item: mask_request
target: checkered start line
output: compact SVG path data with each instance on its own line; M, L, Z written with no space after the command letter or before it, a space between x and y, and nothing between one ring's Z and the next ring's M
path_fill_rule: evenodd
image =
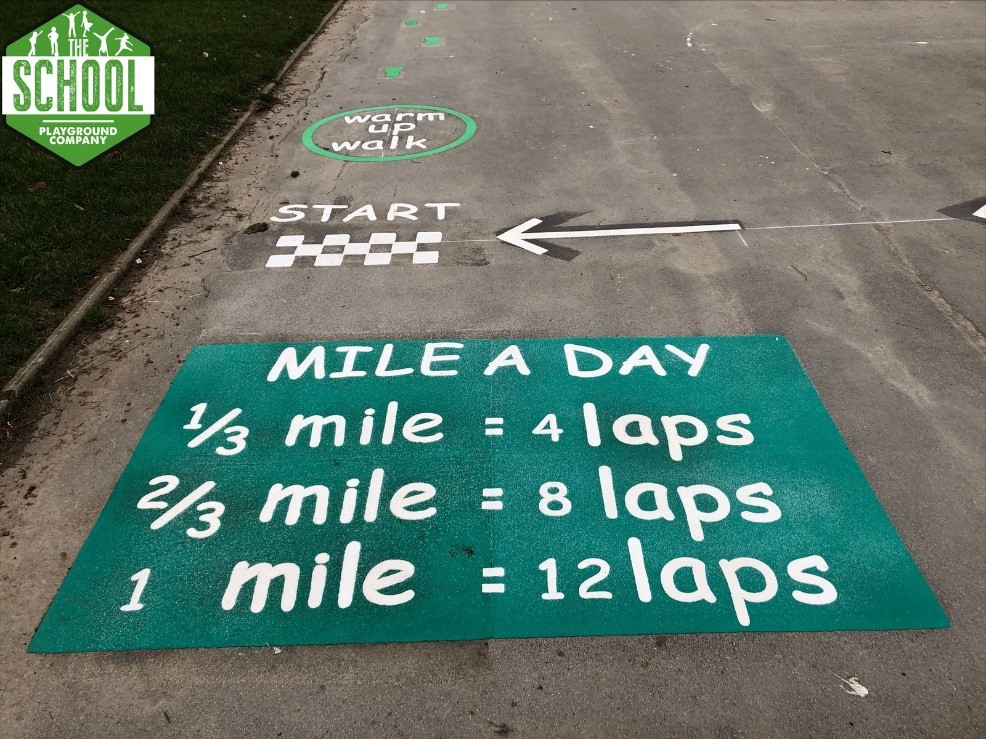
M265 264L269 268L281 268L294 266L297 257L314 257L314 267L341 266L347 257L362 257L362 264L366 266L379 266L392 264L393 255L411 255L411 264L437 264L440 255L439 251L418 251L418 245L441 243L442 232L418 232L414 241L397 241L397 233L372 233L368 242L350 242L350 234L330 234L325 236L321 243L305 244L303 235L287 235L279 237L275 246L293 248L293 253L271 255ZM389 246L389 251L371 251L373 247Z

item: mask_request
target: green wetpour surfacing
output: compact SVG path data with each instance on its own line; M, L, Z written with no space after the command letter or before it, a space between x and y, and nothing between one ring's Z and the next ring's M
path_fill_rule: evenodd
M436 105L391 104L344 111L315 122L305 130L302 136L302 144L312 153L349 162L391 162L418 158L442 153L459 146L469 140L476 131L476 123L469 115ZM392 67L385 70L386 77L398 77L402 72L404 67Z
M929 628L948 626L947 618L899 538L785 339L777 336L527 339L216 345L194 347L159 407L29 647L36 652L351 643L607 634Z

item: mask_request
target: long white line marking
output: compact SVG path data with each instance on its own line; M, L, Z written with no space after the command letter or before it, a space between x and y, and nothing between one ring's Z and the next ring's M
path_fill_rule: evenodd
M749 246L742 234L740 224L717 224L682 227L662 227L658 229L636 229L576 232L558 232L530 234L530 238L563 238L567 237L621 235L649 233L683 233L709 231L735 231L745 246ZM883 221L847 222L746 227L742 230L773 230L803 228L820 228L871 225L883 225L951 221L956 219L949 217L936 217L934 218L889 220ZM492 243L500 239L479 239L445 240L442 244L469 243ZM986 220L986 204L971 215Z
M757 227L748 227L744 230L767 230L801 228L812 228L835 227L865 225L883 225L905 223L913 223L943 221L956 220L949 217L937 217L935 218L894 220L880 221L854 222L826 223L818 224L784 225Z
M726 223L724 224L706 224L683 226L654 227L611 229L579 231L547 232L537 232L528 234L529 238L538 239L578 238L589 237L631 235L677 234L703 232L738 231L743 227L737 223ZM537 219L528 222L534 225L541 222Z

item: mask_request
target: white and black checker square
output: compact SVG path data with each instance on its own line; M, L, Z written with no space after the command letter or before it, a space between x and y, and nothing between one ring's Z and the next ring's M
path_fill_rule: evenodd
M394 233L372 233L367 242L352 242L350 234L328 234L317 244L305 243L304 235L287 235L279 237L277 247L294 249L292 253L271 255L266 263L266 267L281 268L294 266L297 257L313 257L313 266L318 267L342 266L348 263L355 263L357 258L362 257L362 266L384 266L392 264L394 255L411 255L411 264L438 264L440 252L423 250L419 251L418 246L425 244L436 244L442 241L442 232L418 232L414 241L397 241L398 235ZM386 251L380 250L387 247Z

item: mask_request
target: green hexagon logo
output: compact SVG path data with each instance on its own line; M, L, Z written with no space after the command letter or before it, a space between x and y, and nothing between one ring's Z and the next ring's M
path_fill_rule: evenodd
M147 126L154 111L154 59L148 46L116 25L81 5L75 5L9 45L2 59L2 111L8 125L74 165L81 166Z

